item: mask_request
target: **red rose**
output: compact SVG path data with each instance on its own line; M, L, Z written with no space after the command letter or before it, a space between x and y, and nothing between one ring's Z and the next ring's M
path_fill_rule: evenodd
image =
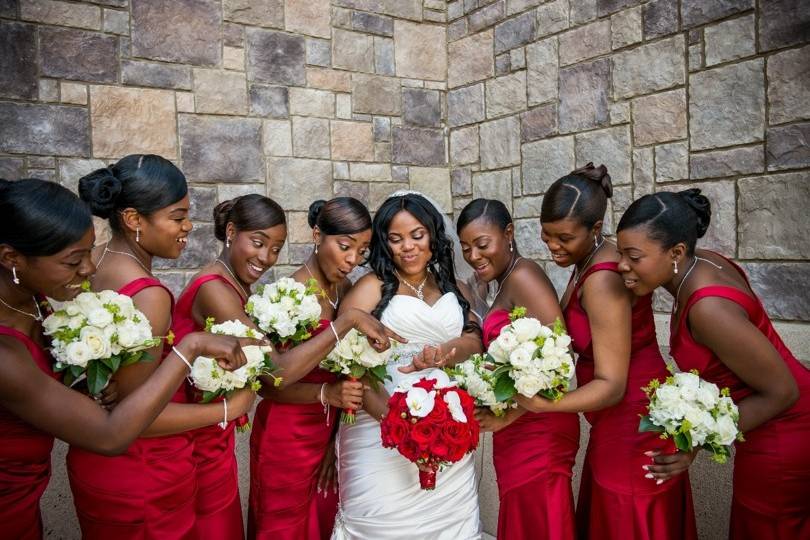
M394 392L391 396L388 403L389 410L396 410L398 413L404 410L407 411L406 394L401 392Z
M452 462L456 462L461 460L468 451L468 447L465 445L449 445L448 450L447 461Z
M421 454L420 450L416 444L409 438L405 438L397 447L398 451L407 459L412 462L415 462L419 458Z
M437 395L434 403L434 407L430 414L425 418L430 420L430 422L441 425L448 421L451 418L446 404L442 398Z
M440 432L440 428L434 423L428 422L423 419L412 426L410 434L411 434L411 438L421 449L429 449L431 445Z
M422 388L429 392L433 390L437 382L437 379L431 379L423 378L412 385L415 387Z
M431 451L433 456L439 461L444 461L448 459L450 449L443 437L437 437L433 443L431 447Z
M408 433L409 429L409 425L408 421L395 414L389 414L384 420L381 425L381 433L383 445L387 447L395 447L399 445Z

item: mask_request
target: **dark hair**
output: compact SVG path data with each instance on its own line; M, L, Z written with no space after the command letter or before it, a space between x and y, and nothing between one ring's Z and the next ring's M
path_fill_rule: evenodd
M701 194L700 189L694 188L679 192L660 192L643 196L631 204L619 221L617 231L642 226L646 227L650 238L662 244L665 250L681 242L685 243L689 254L693 254L697 239L703 237L709 227L711 216L711 205L709 199Z
M613 192L611 178L605 166L594 167L593 163L589 162L586 166L577 169L557 180L549 187L543 197L541 209L541 222L553 222L567 218L573 218L589 229L598 221L603 219L607 206L607 199L612 197Z
M281 224L286 225L286 218L282 207L272 199L258 194L249 194L219 203L213 210L214 230L215 237L219 240L224 242L226 238L226 227L229 222L233 223L237 231L250 231L270 228Z
M372 228L372 238L370 247L369 264L382 283L382 297L371 314L379 319L398 289L400 282L396 274L391 251L387 241L387 236L391 221L400 211L406 211L415 217L428 231L430 239L430 249L433 255L428 267L433 273L441 293L454 293L462 309L465 322L464 331L477 329L477 325L466 322L470 307L467 301L459 290L454 273L453 250L453 243L446 235L443 217L429 201L420 195L409 193L388 198L380 207L375 215Z
M109 220L111 228L117 231L121 230L121 222L117 215L121 211L127 208L132 208L147 216L180 200L187 195L188 190L185 176L175 165L161 156L150 154L127 155L112 166L99 169L79 179L79 196L88 203L93 214Z
M325 235L343 235L357 233L371 228L372 223L369 211L363 203L352 197L335 197L328 201L318 200L310 204L308 215L308 223L311 228L318 227Z
M502 230L505 230L513 221L509 211L503 202L493 199L477 198L468 203L461 212L458 218L456 227L459 234L468 224L480 218L484 219L489 223L496 225Z
M0 179L0 243L9 245L26 256L47 256L55 254L81 239L92 226L92 216L87 206L71 191L57 183L31 178L12 181Z

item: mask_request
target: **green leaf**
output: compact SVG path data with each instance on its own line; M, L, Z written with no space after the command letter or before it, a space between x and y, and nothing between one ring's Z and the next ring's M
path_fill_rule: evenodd
M99 395L106 386L111 378L112 372L103 362L95 360L88 362L87 371L87 378L88 390L91 395Z
M380 381L391 380L391 378L388 374L387 370L385 365L381 365L373 367L369 370L375 378L376 378Z
M673 437L674 442L677 448L682 451L686 452L690 452L692 450L692 446L690 438L688 433L676 433Z
M75 365L71 365L68 369L68 370L73 377L74 379L78 378L85 372L85 368Z
M645 415L641 417L638 430L640 432L663 432L664 428L655 424L651 421L650 417Z
M350 373L352 377L359 378L363 377L366 373L366 368L358 364L353 364L350 369L351 373Z
M497 401L501 402L506 401L511 398L517 393L515 389L514 382L508 375L504 374L498 378L494 386L493 390Z

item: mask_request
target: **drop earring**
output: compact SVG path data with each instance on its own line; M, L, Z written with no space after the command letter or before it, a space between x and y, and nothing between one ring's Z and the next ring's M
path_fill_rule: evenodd
M510 253L514 252L514 243L510 241Z
M673 263L673 268L674 274L678 275L678 267L677 260L674 260Z
M226 237L225 246L227 248L229 248L231 244L231 242L230 237Z
M320 246L316 243L314 243L314 252L317 256L318 252L318 248Z
M136 243L139 243L140 239L140 227L136 228L136 239L135 237Z
M13 278L12 280L15 285L19 285L20 284L20 280L17 275L16 272L16 266L14 266L12 268L12 272Z

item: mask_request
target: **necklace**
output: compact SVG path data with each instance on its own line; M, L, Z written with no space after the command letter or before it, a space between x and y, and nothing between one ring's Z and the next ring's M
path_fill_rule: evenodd
M605 237L603 235L599 243L595 242L594 247L585 262L582 266L582 269L585 269L599 249L601 248L605 241ZM575 283L578 281L580 273L580 267L575 267L573 279Z
M227 263L219 258L214 261L219 262L226 270L228 272L244 295L245 298L248 298L250 296L238 279Z
M336 310L339 302L339 291L336 286L335 291L336 297L334 301L331 298L326 290L322 287L320 287L320 282L318 284L322 291L324 296L327 300L334 310ZM304 265L311 278L316 280L316 282L318 281L310 269L307 263L304 261Z
M122 251L118 251L110 249L107 244L96 266L100 267L105 255L109 252L110 253L126 256L133 259L150 275L152 275L151 270L135 255L131 253Z
M395 274L399 280L414 292L419 300L424 301L424 297L423 290L429 275L429 271L419 285L415 286L410 283L399 275L398 271L395 270Z
M711 261L707 259L701 257L695 256L693 262L688 269L684 275L677 288L674 297L673 308L672 306L671 314L673 314L677 311L678 307L678 301L680 292L682 287L686 281L692 271L695 267L698 261L706 262L718 269L722 269L722 266L718 265Z
M0 297L0 302L4 306L16 312L29 317L40 323L43 319L43 316L35 297L33 295L32 298L35 307L36 313L30 313L23 310L18 309L12 306L5 301Z
M519 261L523 258L518 255L512 262L508 270L504 276L497 285L497 287L494 293L493 299L493 303L500 293L503 286L508 277L509 277Z

